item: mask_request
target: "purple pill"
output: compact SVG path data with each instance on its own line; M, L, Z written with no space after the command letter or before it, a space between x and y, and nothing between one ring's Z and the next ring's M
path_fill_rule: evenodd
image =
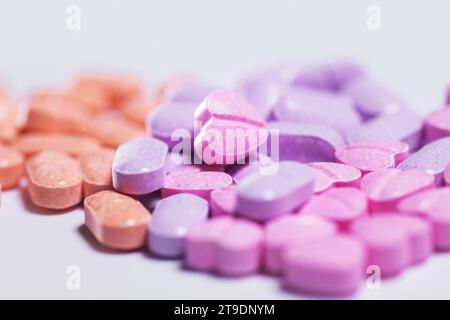
M300 123L300 124L283 121L276 122L270 122L268 126L270 134L267 144L267 149L269 156L276 160L278 152L279 161L287 160L296 161L304 163L313 162L334 162L336 149L346 144L340 132L329 126L312 123ZM276 145L277 139L273 139L272 135L278 135L278 146Z
M356 109L364 119L369 119L378 116L397 113L404 108L406 108L407 104L404 100L395 93L386 87L372 80L365 78L359 78L347 85L344 90L354 101Z
M314 181L314 173L312 169L305 165L297 162L289 161L283 161L273 164L278 166L276 173L264 175L259 172L248 176L241 181L237 188L237 199L236 212L240 215L252 220L263 222L281 215L292 212L313 195Z
M158 203L154 211L148 226L148 246L151 252L161 257L174 258L181 257L184 253L184 244L185 236L192 227L197 226L205 222L208 216L208 202L200 197L190 194L178 194L163 199Z
M300 88L288 92L276 105L273 112L275 119L283 121L297 122L298 123L311 122L320 123L331 126L341 131L344 131L351 127L359 125L361 121L359 115L354 109L352 100L342 94L307 88Z
M236 185L231 185L227 187L220 189L216 189L211 192L210 205L211 212L212 216L233 215L236 209L237 196Z
M436 182L438 185L442 185L443 173L446 167L450 162L450 136L445 138L442 138L425 145L416 152L411 155L399 164L396 168L403 170L421 170L435 176Z
M114 189L123 193L135 195L141 195L153 192L163 187L166 174L166 160L168 149L166 144L157 139L149 137L139 137L131 140L119 146L115 154L112 165L112 180Z
M394 114L377 117L347 131L346 135L346 139L349 144L353 144L372 141L383 140L390 140L401 141L408 144L410 148L410 150L415 151L421 146L423 137L423 121L421 117L411 112L405 110Z
M193 143L194 129L194 114L197 107L196 103L173 102L169 102L149 114L147 121L147 126L150 130L155 138L157 138L164 142L168 145L170 150L181 141L190 141L191 145Z
M188 81L172 87L169 89L165 96L165 101L184 103L192 103L197 104L201 102L208 94L216 89L216 88L210 85L196 81Z

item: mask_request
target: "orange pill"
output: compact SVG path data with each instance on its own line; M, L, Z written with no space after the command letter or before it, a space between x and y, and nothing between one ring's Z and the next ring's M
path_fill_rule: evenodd
M145 130L133 122L131 122L123 118L106 115L100 115L89 122L89 130L90 136L97 140L106 147L117 148L121 144L133 138L146 135Z
M83 176L83 195L85 198L94 193L105 190L112 190L112 163L115 153L115 151L111 149L99 149L81 155L79 159Z
M148 113L160 105L160 101L158 99L150 100L136 99L138 100L132 100L125 103L120 109L120 110L125 117L130 120L133 121L142 126L145 127L146 118Z
M22 154L12 147L0 146L0 184L3 190L6 190L17 186L20 180L24 173L24 158Z
M100 147L98 142L89 137L71 134L41 133L29 133L21 136L17 139L16 146L25 156L29 156L45 150L54 150L67 153L71 155L77 156L83 153L98 149Z
M57 210L69 208L76 205L82 201L82 174L80 169L79 162L63 152L55 151L43 151L27 161L25 168L28 179L27 189L31 200L35 205L44 208Z
M11 142L16 137L17 133L17 125L18 109L13 101L5 91L0 88L0 140Z
M91 195L84 200L85 224L99 242L105 246L113 249L128 250L136 249L141 247L145 244L147 232L147 226L150 220L150 215L146 208L138 201L128 196L109 190L96 193Z

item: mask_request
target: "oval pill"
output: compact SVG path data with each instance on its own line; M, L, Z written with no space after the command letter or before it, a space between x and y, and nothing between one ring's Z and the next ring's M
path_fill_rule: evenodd
M83 196L86 197L94 193L105 190L112 190L112 163L115 153L113 149L100 149L82 154L79 159L83 176Z

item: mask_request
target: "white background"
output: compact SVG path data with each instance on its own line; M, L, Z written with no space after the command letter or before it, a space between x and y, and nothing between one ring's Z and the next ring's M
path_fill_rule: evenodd
M150 92L158 81L176 72L192 72L217 85L228 85L238 76L256 67L279 62L296 62L307 64L337 58L351 58L364 64L374 77L393 87L410 101L413 109L422 113L441 107L446 85L450 83L449 2L444 0L415 1L399 0L382 1L348 0L337 1L263 0L208 0L122 1L0 0L0 79L11 87L16 97L22 97L29 89L61 84L71 76L83 70L106 70L129 71L139 75L146 81ZM184 270L178 262L153 259L143 252L120 254L105 251L96 245L82 227L83 217L81 209L57 215L46 215L35 208L26 208L18 190L3 193L0 211L0 298L126 298L233 299L308 298L282 290L277 278L261 275L236 280L224 279ZM396 279L383 281L381 290L369 290L363 286L355 298L450 298L450 254L438 254L422 265L410 269ZM81 31L69 31L66 26L66 9L71 3L81 7ZM368 30L366 8L373 3L381 7L382 29L377 31ZM70 264L81 267L81 290L68 290L66 269Z

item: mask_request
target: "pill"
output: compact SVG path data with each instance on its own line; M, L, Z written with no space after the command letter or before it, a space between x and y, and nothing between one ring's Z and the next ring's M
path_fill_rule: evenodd
M397 168L403 170L421 170L433 175L438 185L442 183L443 176L443 172L448 164L450 163L450 137L442 138L425 145L416 152L412 154L398 165Z
M10 142L16 138L17 134L18 124L17 126L18 110L16 105L12 99L5 90L0 87L0 141Z
M145 245L147 234L147 226L151 218L149 213L140 202L128 196L109 190L105 190L91 195L84 200L84 210L85 224L97 240L100 243L106 247L119 250L132 250L140 248Z
M277 167L273 165L274 161L269 157L265 156L260 152L257 159L254 159L248 163L244 164L239 164L228 166L226 171L232 176L234 183L239 184L245 177L254 173L259 172L263 174L269 174L273 171L277 171Z
M421 146L423 138L423 122L420 116L408 111L399 111L399 112L378 117L376 117L356 127L347 130L345 137L349 144L363 143L372 141L383 140L392 140L401 141L409 145L411 151L415 151Z
M171 258L181 257L184 253L185 249L185 238L190 228L201 224L205 222L208 216L208 202L200 197L190 194L177 194L172 196L162 199L156 206L153 212L151 221L148 226L148 246L151 252L159 256Z
M135 138L119 146L115 154L112 165L112 179L114 189L123 193L137 195L141 195L155 191L163 187L166 174L166 159L168 151L167 145L157 139L149 137Z
M16 150L14 148L0 145L0 180L1 190L6 190L17 186L24 173L24 158L22 154Z
M389 114L394 114L407 107L406 101L393 91L385 86L366 77L362 77L351 82L344 88L344 92L352 98L356 108L360 114L364 119L369 119L378 116Z
M394 168L390 168L369 173L362 178L361 183L361 189L367 194L370 204L370 212L389 211L395 211L401 199L418 192L435 186L434 177L426 172L414 170L404 171Z
M314 173L312 169L305 165L297 162L289 161L282 161L276 164L277 170L271 174L264 174L260 172L247 176L237 185L237 203L236 210L238 214L246 218L257 221L266 221L275 217L292 212L313 195L314 181Z
M184 103L188 103L197 104L203 101L203 100L210 92L214 91L215 88L211 85L204 83L192 79L190 80L181 82L171 86L166 89L165 94L165 101Z
M126 101L120 108L121 113L128 119L135 122L141 126L145 126L147 114L152 111L160 105L160 101L156 98L147 100L140 98L142 99L137 99Z
M370 142L348 145L340 148L336 151L335 155L337 162L343 163L354 167L361 170L362 174L386 168L391 168L405 159L409 153L409 146L403 142L393 141L374 141Z
M408 234L406 230L395 225L380 223L375 219L371 217L365 217L353 222L350 227L350 232L364 242L367 247L368 253L367 266L374 265L380 268L381 277L388 277L396 275L402 272L409 264L412 259L410 256L410 245L408 239Z
M259 146L265 142L267 138L267 133L266 124L263 118L257 112L254 107L238 96L228 91L222 90L216 90L208 95L199 106L195 113L195 120L202 125L194 141L194 147L197 154L206 164L233 164L245 158L250 154L256 152Z
M164 142L168 145L170 150L176 145L180 143L188 143L187 148L193 143L194 129L194 114L198 104L193 103L169 102L171 103L166 103L156 110L148 115L147 122L147 126L150 130L155 138L157 138Z
M83 176L83 196L86 197L94 193L105 190L112 190L112 163L115 153L115 151L111 149L100 149L83 154L79 157L81 169Z
M425 121L425 139L427 143L434 141L441 138L450 136L450 108L443 108L445 109L438 110L428 115Z
M340 188L333 188L311 198L299 211L300 215L309 216L318 216L329 220L337 224L341 230L346 231L351 222L363 216L367 215L368 209L368 203L366 195L363 192L356 188L350 187L344 187Z
M260 226L253 222L241 219L235 219L226 216L211 219L199 226L194 227L190 229L186 237L186 257L185 261L187 266L195 270L215 272L222 275L229 276L242 276L256 272L260 269L263 251L263 240L264 234Z
M338 130L344 131L351 127L359 125L360 121L359 115L354 109L352 102L347 96L341 94L314 89L304 87L289 91L278 102L273 111L275 119L282 121L302 122L314 122L319 123L333 127Z
M327 162L312 162L307 165L314 169L315 175L314 193L320 193L332 187L341 187L350 186L359 187L360 178L362 177L361 171L351 166L339 163Z
M88 127L88 134L97 140L106 147L115 148L124 143L134 138L148 135L141 127L123 118L118 117L114 117L114 115L103 114L90 120Z
M335 224L319 217L294 215L285 215L271 221L266 225L265 230L264 248L265 252L264 257L264 266L266 271L273 274L278 274L282 272L282 253L291 246L295 246L301 243L313 242L323 238L331 236L337 233L337 228Z
M223 172L213 171L199 171L197 172L184 172L173 175L168 175L165 180L163 188L161 190L161 194L163 198L180 193L188 193L196 195L209 201L211 192L215 189L224 188L232 184L232 178L227 174Z
M398 207L400 212L406 214L419 215L429 220L433 227L433 239L435 248L440 251L446 251L450 250L450 213L448 209L450 206L450 188L436 188L423 191L421 192L406 198L399 203Z
M25 168L28 179L27 189L31 200L34 204L40 207L57 210L70 208L81 202L82 198L82 175L78 161L66 154L58 151L42 151L27 161Z
M390 225L406 231L407 235L408 235L410 263L412 265L422 262L430 256L433 250L432 231L431 225L427 220L417 217L388 212L382 212L382 213L372 216L371 220L375 223L379 223L383 225Z
M237 201L237 191L235 185L229 185L228 187L212 190L210 198L210 207L212 216L231 215L235 213Z
M53 133L28 133L20 136L16 142L16 146L25 156L30 156L45 150L53 150L67 153L76 156L99 148L99 144L94 140L88 137L80 135L60 133L59 134Z
M366 255L365 249L361 243L353 238L346 235L335 235L329 237L291 247L283 255L283 276L282 281L284 285L292 290L308 293L330 296L340 296L349 295L355 293L364 279L364 271Z
M333 162L335 157L334 154L336 149L340 148L345 143L340 132L333 128L325 125L309 123L295 123L284 121L277 121L275 122L270 122L268 126L270 135L267 141L267 152L275 161L280 160L285 160L298 161L304 163L310 162L325 161ZM277 135L277 139L273 140L273 135Z

